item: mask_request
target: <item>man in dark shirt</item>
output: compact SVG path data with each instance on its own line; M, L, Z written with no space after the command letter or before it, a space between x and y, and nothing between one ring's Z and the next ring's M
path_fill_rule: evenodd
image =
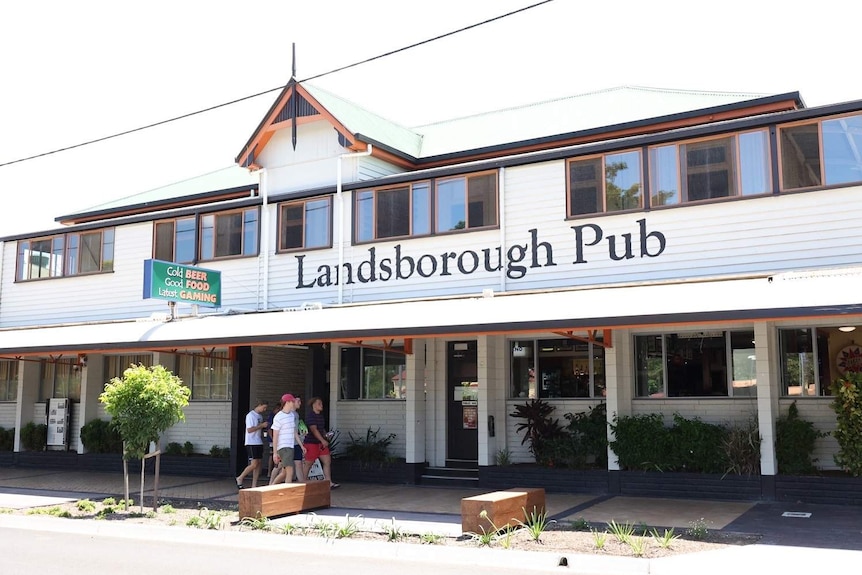
M324 480L329 481L333 489L340 486L331 480L331 456L329 448L329 443L325 420L323 413L323 400L319 397L313 397L310 402L310 409L306 418L306 424L308 428L308 433L303 441L307 450L304 463L305 476L308 477L309 470L316 459L320 460Z

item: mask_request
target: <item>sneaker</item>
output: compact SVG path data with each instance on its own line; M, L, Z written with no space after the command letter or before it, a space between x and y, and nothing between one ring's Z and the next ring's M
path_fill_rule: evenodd
M340 484L332 482L331 483L331 489L335 489L341 486L340 485Z

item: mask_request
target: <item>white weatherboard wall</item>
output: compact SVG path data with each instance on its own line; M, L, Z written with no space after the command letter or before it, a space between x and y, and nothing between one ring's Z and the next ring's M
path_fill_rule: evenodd
M163 451L169 443L174 442L182 444L189 440L194 446L195 453L209 453L212 446L229 447L231 434L231 401L192 401L184 410L186 419L165 431L161 439Z
M7 429L15 428L16 414L16 402L0 402L0 427Z
M338 451L342 451L351 441L350 434L365 441L369 429L376 432L379 428L378 439L383 439L391 433L395 434L388 451L391 457L406 458L406 409L404 400L342 400L337 403L338 417L337 428L340 433L338 440Z

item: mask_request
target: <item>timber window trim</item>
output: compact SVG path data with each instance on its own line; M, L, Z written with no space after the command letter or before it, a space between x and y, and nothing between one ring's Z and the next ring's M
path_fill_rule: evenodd
M183 264L193 264L204 261L210 261L240 257L255 257L259 254L260 231L260 207L255 207L215 212L156 221L153 227L153 259Z
M280 203L278 207L278 252L284 252L332 247L332 196L324 196Z
M599 213L640 210L644 207L643 193L644 187L642 152L639 148L592 156L588 156L568 159L566 164L567 212L569 217L577 217ZM624 180L618 183L618 179Z
M114 263L115 241L115 229L111 227L100 229L66 233L27 239L18 241L16 253L16 281L27 281L112 272Z
M495 169L463 175L414 182L384 187L358 190L354 194L354 241L358 244L381 240L438 235L496 228L499 224L499 196L498 173Z
M862 182L862 114L856 113L839 116L826 117L813 121L801 122L779 126L778 137L781 191L807 190L831 186L847 185Z

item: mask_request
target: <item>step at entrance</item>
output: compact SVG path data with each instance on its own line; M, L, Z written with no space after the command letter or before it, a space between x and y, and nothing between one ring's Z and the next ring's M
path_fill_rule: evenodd
M461 487L473 488L478 487L478 466L476 461L466 461L446 460L446 467L428 466L427 465L420 479L420 484L434 486Z

